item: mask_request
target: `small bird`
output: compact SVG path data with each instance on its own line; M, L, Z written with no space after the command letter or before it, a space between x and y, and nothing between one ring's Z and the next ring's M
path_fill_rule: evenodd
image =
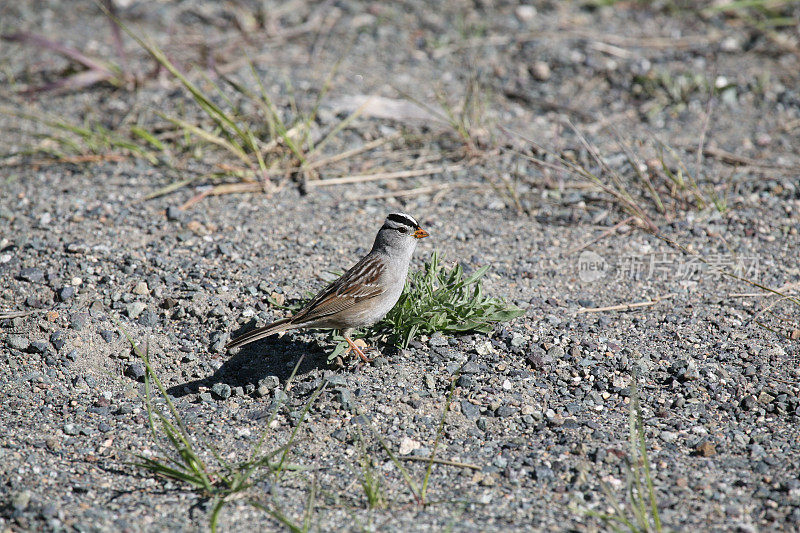
M386 218L376 237L371 251L339 278L312 298L303 308L291 317L284 318L245 333L230 341L226 346L228 350L251 343L271 335L294 329L307 328L328 328L341 330L349 346L346 353L353 351L365 362L370 361L350 337L353 329L372 325L381 319L394 307L403 291L411 259L418 240L429 236L410 215L403 213L391 213Z

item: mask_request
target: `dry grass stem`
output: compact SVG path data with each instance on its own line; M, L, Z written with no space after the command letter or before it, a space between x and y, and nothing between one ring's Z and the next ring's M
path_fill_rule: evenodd
M662 301L673 298L677 294L673 293L670 293L663 296L660 296L648 301L632 303L601 307L589 308L582 308L575 312L577 314L581 314L595 312L618 311L624 311L632 309L654 306Z

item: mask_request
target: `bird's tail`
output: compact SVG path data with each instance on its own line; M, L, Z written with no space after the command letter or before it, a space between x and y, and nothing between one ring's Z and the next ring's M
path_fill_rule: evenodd
M262 327L251 330L237 337L226 344L225 349L228 350L251 343L271 335L283 332L296 327L292 322L292 317L288 317L273 322Z

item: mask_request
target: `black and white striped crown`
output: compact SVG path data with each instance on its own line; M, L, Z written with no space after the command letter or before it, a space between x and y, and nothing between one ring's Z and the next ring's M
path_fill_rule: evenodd
M384 225L391 227L404 226L415 230L419 228L419 225L415 219L409 215L404 213L390 213L387 217Z

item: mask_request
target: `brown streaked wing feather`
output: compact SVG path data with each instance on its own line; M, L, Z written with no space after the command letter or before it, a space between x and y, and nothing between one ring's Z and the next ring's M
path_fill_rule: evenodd
M379 257L371 257L367 256L356 264L338 279L315 296L291 321L296 324L313 321L339 312L352 306L361 301L379 296L385 290L377 283L385 268ZM360 279L359 284L350 284L353 279Z

